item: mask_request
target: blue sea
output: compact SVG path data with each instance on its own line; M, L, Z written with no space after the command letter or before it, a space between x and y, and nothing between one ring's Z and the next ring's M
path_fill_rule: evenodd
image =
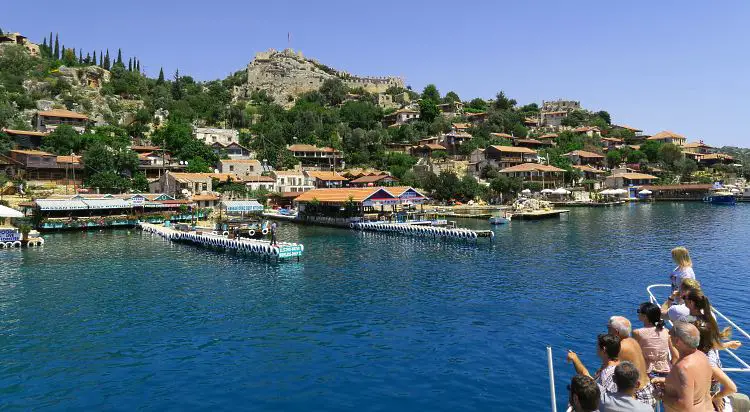
M576 350L589 368L596 369L595 340L612 314L628 316L637 326L636 307L647 299L646 285L668 282L671 247L685 244L693 255L695 271L713 302L722 311L749 328L750 205L719 207L698 203L656 203L597 209L573 209L566 218L497 226L495 242L475 245L282 223L279 238L306 244L302 261L278 264L177 244L134 230L50 234L43 249L0 251L0 408L8 410L214 410L218 409L363 411L464 410L541 411L551 409L545 346L552 345L559 408L567 399L565 387L574 371L565 361L566 349ZM741 391L750 392L750 375L732 374ZM460 220L460 225L487 229L486 221ZM750 359L750 341L738 353ZM727 355L724 366L737 366Z

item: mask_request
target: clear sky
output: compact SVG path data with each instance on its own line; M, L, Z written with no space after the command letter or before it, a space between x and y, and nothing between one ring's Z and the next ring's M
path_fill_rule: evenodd
M465 100L475 97L491 98L500 89L523 104L561 98L579 100L586 109L609 111L614 122L639 127L652 134L666 129L686 135L690 141L700 139L712 145L736 145L750 147L748 132L750 85L747 66L750 61L750 1L612 1L590 0L558 1L421 1L395 0L367 1L215 0L207 2L174 2L133 0L114 3L87 0L68 1L6 1L0 12L0 28L21 32L38 42L51 31L59 32L61 43L88 51L109 48L112 56L121 47L125 57L137 55L148 74L154 77L162 66L168 75L176 70L200 80L221 78L244 67L259 50L287 48L287 34L291 32L291 47L332 67L363 75L399 75L417 91L434 82L442 93L452 90Z

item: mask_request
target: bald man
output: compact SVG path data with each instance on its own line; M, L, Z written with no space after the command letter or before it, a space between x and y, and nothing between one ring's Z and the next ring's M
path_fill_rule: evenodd
M710 412L714 411L710 390L712 374L711 366L706 355L698 349L700 341L700 335L698 329L693 324L682 322L677 322L671 331L672 341L681 356L666 378L655 378L654 382L663 382L664 388L663 401L666 411L695 412Z
M622 362L627 361L633 364L638 371L639 375L639 385L634 394L636 399L654 408L656 404L656 398L654 394L653 386L647 373L647 368L645 359L640 345L635 339L631 337L631 324L629 320L622 316L613 316L609 319L608 328L609 333L619 336L621 345L618 359Z

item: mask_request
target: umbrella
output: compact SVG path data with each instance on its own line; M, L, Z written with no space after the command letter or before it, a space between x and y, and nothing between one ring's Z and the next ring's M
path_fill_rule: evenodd
M734 193L738 193L741 191L739 190L740 189L735 188L731 189L731 192Z
M554 194L558 194L562 195L570 193L569 191L563 188L558 188L553 191Z
M542 190L541 189L541 193L554 193L554 190L547 188Z
M613 194L611 189L606 189L600 192L599 193L599 194L604 195L611 195Z
M612 193L615 194L624 194L628 193L628 191L620 188L621 189L616 189L612 190Z
M14 209L1 205L0 206L0 218L20 218L24 217L24 214Z
M529 189L525 189L520 192L523 194L531 194L531 190Z
M647 189L644 189L638 192L638 194L644 195L649 195L653 192Z

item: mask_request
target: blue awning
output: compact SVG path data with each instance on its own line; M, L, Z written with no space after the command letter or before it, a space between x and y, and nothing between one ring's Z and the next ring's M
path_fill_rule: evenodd
M228 212L261 212L265 209L260 203L254 200L250 200L232 201L226 200L228 201L222 201L222 207Z

